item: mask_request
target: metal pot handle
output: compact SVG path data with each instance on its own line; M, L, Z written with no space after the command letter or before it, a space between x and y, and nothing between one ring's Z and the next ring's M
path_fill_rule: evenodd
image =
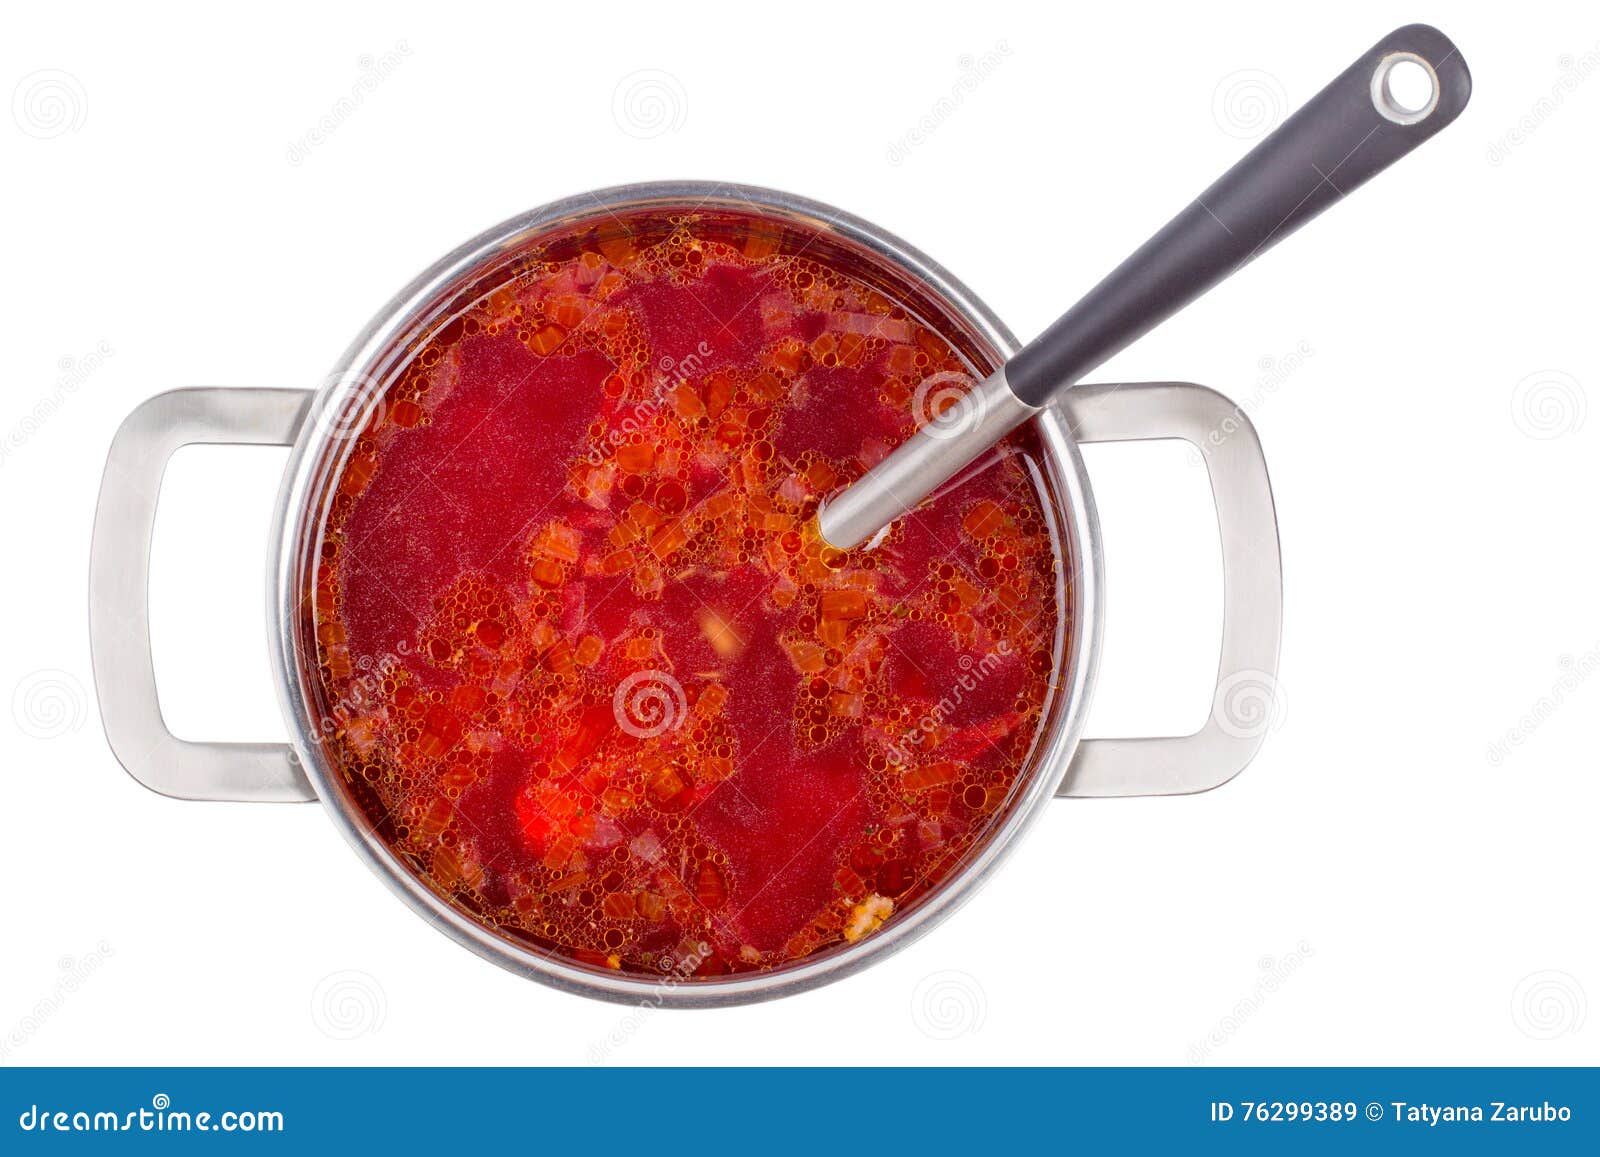
M161 714L151 654L148 608L150 546L161 483L168 459L180 447L194 443L292 445L308 411L312 392L287 389L189 388L158 394L135 409L120 427L110 447L97 506L90 560L90 642L94 677L104 730L118 762L141 784L161 794L184 799L291 802L315 800L316 795L289 745L281 743L192 742L171 735Z
M1235 776L1253 759L1273 721L1282 615L1282 583L1277 525L1267 468L1255 430L1239 406L1209 388L1184 382L1079 386L1066 392L1055 402L1080 443L1180 438L1189 442L1202 454L1209 474L1219 524L1224 582L1224 609L1221 654L1211 714L1200 730L1188 736L1099 738L1082 741L1056 795L1064 797L1110 797L1185 794L1216 788Z

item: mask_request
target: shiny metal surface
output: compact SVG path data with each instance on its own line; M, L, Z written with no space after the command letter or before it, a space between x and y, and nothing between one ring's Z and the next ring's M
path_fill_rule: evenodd
M1192 735L1171 737L1092 738L1081 741L1057 795L1065 797L1093 797L1188 794L1216 788L1238 774L1257 753L1273 722L1282 617L1281 565L1274 504L1263 454L1253 426L1233 402L1211 389L1185 382L1079 386L1064 392L1054 403L1080 444L1178 438L1190 442L1204 457L1218 517L1224 582L1222 643L1211 711L1204 725Z
M160 708L151 653L148 613L149 557L159 491L168 459L181 446L197 443L291 445L300 432L312 393L300 390L197 388L172 391L149 399L133 411L118 430L108 454L96 512L90 559L90 646L97 696L106 737L119 762L140 783L158 793L184 799L277 802L308 802L316 797L289 744L197 742L175 738L166 727Z
M819 529L825 541L841 550L851 549L867 541L944 486L1006 435L1039 412L1039 408L1026 403L1012 393L1003 366L920 426L914 435L844 491L828 500L818 512Z

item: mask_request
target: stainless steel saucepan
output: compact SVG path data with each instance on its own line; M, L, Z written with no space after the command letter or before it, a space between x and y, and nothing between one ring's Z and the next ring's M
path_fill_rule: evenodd
M626 186L572 197L500 224L439 261L389 303L348 350L322 390L187 388L154 396L129 415L111 445L99 501L91 557L91 638L96 685L106 734L122 765L147 788L182 799L265 802L319 801L358 854L409 904L464 945L509 969L570 991L624 1001L651 999L677 1005L718 1005L764 999L837 979L915 939L950 912L990 875L1053 797L1194 793L1222 784L1245 766L1263 739L1265 724L1229 704L1269 686L1276 672L1281 600L1276 524L1264 461L1255 434L1234 404L1208 388L1184 383L1110 384L1081 388L1041 411L1036 420L1043 456L1038 479L1059 555L1060 607L1072 621L1056 640L1057 687L1008 814L992 836L938 891L872 936L769 973L668 983L570 963L509 940L463 915L416 877L374 834L345 792L322 746L320 726L296 623L303 571L318 534L312 516L320 488L336 471L372 392L364 384L383 379L385 361L465 286L555 229L633 209L722 208L807 225L919 291L947 329L964 335L975 375L991 371L1019 348L1014 337L972 293L931 260L879 228L824 205L767 189L691 182ZM1080 736L1094 681L1104 617L1099 526L1078 448L1084 442L1184 437L1204 451L1217 507L1224 569L1225 627L1217 684L1219 709L1191 736L1084 740ZM151 656L147 602L150 541L164 465L177 448L198 442L292 446L267 548L270 582L268 618L276 683L289 743L217 743L180 740L162 722Z

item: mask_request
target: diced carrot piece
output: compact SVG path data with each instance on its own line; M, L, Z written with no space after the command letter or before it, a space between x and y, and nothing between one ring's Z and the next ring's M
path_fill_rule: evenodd
M612 264L619 266L624 265L635 253L635 243L631 235L625 233L619 235L611 236L597 242L597 247L602 255Z
M630 506L627 513L629 520L641 527L646 529L653 528L663 520L661 514L647 503L640 501L635 501Z
M777 250L779 243L779 236L774 232L752 227L744 240L743 251L745 256L753 260L758 260L769 256Z
M635 565L636 560L633 550L619 550L605 557L601 564L602 573L610 575L618 574L630 569Z
M618 446L615 453L617 465L625 472L639 474L649 471L655 462L655 448L650 442L628 443Z
M728 698L729 694L725 687L717 683L709 683L701 691L695 702L695 710L697 714L708 717L714 717L720 713Z
M428 838L436 837L448 826L454 809L450 801L441 795L433 797L424 808L416 823L419 833Z
M651 552L659 559L664 561L672 554L687 544L688 536L681 519L675 519L661 526L651 538Z
M588 310L582 299L575 295L567 294L556 298L550 310L550 315L555 323L568 330L578 326L587 314Z
M763 371L752 380L747 387L750 396L757 402L774 402L783 396L784 390L783 385L776 375L770 372Z
M336 678L348 677L353 669L348 646L341 644L324 648L324 656L331 674Z
M776 367L789 374L795 373L800 368L804 348L803 343L796 339L790 339L778 344L772 355L772 362Z
M829 697L829 707L834 715L850 718L859 718L864 712L864 702L861 696L857 694L836 692Z
M866 340L864 336L853 333L848 333L841 336L839 342L839 359L845 366L855 366L859 364L866 348Z
M848 640L849 625L847 620L839 619L825 619L819 624L818 637L827 647L838 649L844 647Z
M732 510L736 503L735 495L729 490L722 490L708 497L699 508L704 515L709 518L719 518Z
M587 882L589 875L587 871L581 869L569 872L548 886L549 892L556 893L576 888ZM599 953L590 953L585 950L574 950L574 957L583 960L587 956L597 958L585 962L599 963ZM567 864L582 864L581 852L574 848L567 856Z
M685 792L688 786L671 766L660 767L650 779L648 789L652 797L662 804L669 803Z
M574 658L577 664L582 667L591 667L600 658L604 647L603 641L597 636L590 634L582 637L574 653Z
M446 891L450 890L461 880L462 874L460 860L450 847L440 846L434 852L432 859L432 881Z
M540 586L546 589L555 589L561 586L564 580L562 565L552 558L540 558L534 562L531 571L533 580Z
M806 477L813 490L820 493L826 491L832 487L838 476L829 464L821 460L816 460L806 470Z
M733 393L733 384L726 374L719 373L708 379L705 388L705 405L707 414L713 418L719 417L730 401Z
M887 364L890 371L897 374L911 374L916 368L916 351L909 346L905 345L897 345L890 351Z
M608 534L608 541L611 546L619 550L641 537L641 531L638 525L628 518L623 518L614 525Z
M448 699L450 706L456 710L470 715L482 707L488 695L483 688L474 683L462 683L453 689Z
M606 896L602 904L603 911L606 916L615 919L624 919L632 917L635 912L635 898L631 893L615 892Z
M854 619L862 617L867 613L867 600L865 594L856 590L831 590L823 593L819 602L819 613L825 619Z
M669 396L674 410L679 416L687 421L693 421L704 415L706 409L700 398L691 385L686 382L674 387Z
M579 532L562 522L553 522L542 529L535 541L535 550L565 562L575 562L579 557L581 538Z
M566 639L558 639L544 651L542 658L546 666L554 673L563 675L571 673L573 666L573 656L571 644Z
M951 782L960 774L961 765L950 761L943 761L912 768L902 775L902 786L907 790L919 790Z
M560 325L548 324L541 328L533 334L529 343L532 349L541 356L547 356L552 353L562 345L566 337L566 332Z
M639 915L649 920L658 921L666 914L666 904L664 898L658 894L651 892L640 892L636 898L635 904Z
M707 861L701 864L696 884L696 896L702 906L714 910L719 909L727 903L728 893L726 878L720 867L713 862Z
M1006 518L1004 511L994 502L985 500L974 504L963 518L963 527L970 536L979 539L987 538L997 533L1005 526Z

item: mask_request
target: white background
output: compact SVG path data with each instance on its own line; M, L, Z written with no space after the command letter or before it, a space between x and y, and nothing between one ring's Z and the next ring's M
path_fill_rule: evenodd
M0 495L5 535L0 691L0 1063L577 1063L812 1062L1009 1063L1594 1063L1600 1060L1600 934L1596 922L1600 661L1600 415L1586 412L1600 381L1595 342L1600 19L1592 4L1461 7L1346 3L1302 20L1285 5L1059 6L992 1L888 11L869 4L748 5L695 15L591 5L275 5L268 8L30 5L11 11L0 47L3 278ZM118 768L99 729L86 640L86 555L102 460L122 416L152 393L187 384L310 386L394 290L447 249L502 218L583 188L676 176L740 180L812 195L878 222L944 262L1028 338L1361 50L1406 19L1432 19L1455 39L1475 75L1472 105L1443 135L1096 374L1098 380L1193 379L1245 400L1265 443L1280 515L1286 596L1280 715L1261 757L1234 783L1198 798L1057 804L973 903L906 952L825 990L748 1009L641 1016L520 981L455 946L412 915L349 851L316 806L189 805L147 793ZM193 450L173 461L160 517L151 602L167 717L189 738L278 737L261 617L263 546L282 451ZM1106 526L1111 617L1093 732L1182 730L1204 718L1220 625L1217 550L1204 475L1178 445L1094 451L1089 460ZM400 63L309 149L303 140L388 52ZM963 58L1001 60L967 89Z

